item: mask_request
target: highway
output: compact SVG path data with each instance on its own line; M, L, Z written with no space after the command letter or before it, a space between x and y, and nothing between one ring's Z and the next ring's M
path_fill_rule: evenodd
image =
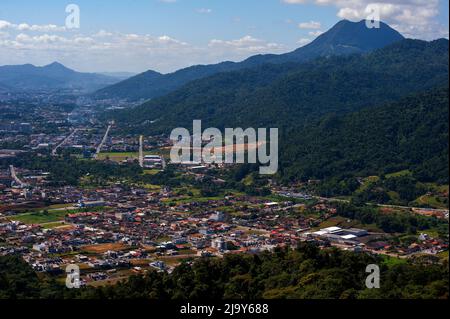
M165 170L167 165L166 161L163 155L161 155L162 165L162 170Z
M9 167L11 176L14 181L23 188L27 187L28 185L20 180L17 175L15 169L13 165L10 165Z
M97 159L98 155L101 151L103 146L106 142L110 131L112 127L112 125L109 125L101 142L98 146L96 150L96 152L94 156L94 159Z
M141 135L139 138L139 163L140 167L144 168L144 158L143 145L143 141L144 137Z
M65 139L52 150L52 155L55 156L57 155L57 150L62 146L75 135L78 130L79 129L74 129L74 131L68 135Z

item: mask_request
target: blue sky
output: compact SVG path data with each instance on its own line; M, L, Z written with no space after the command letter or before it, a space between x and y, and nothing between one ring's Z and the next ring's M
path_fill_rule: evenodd
M71 1L49 0L1 0L0 5L0 65L30 63L41 65L57 60L73 68L83 71L127 71L138 72L150 69L167 72L197 63L213 63L224 60L240 60L257 53L280 53L292 50L309 42L343 18L358 20L367 17L366 10L372 0L133 0L75 0ZM381 10L381 20L385 21L409 37L429 40L441 37L448 37L448 0L378 0ZM66 15L65 8L70 2L80 7L80 29L64 29Z

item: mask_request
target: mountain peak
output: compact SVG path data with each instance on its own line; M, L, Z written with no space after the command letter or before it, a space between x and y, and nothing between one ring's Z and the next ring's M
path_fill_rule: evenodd
M5 84L13 89L21 90L49 90L72 89L87 91L93 91L106 86L116 83L117 79L97 74L85 73L77 72L66 67L58 62L54 62L44 66L35 66L30 64L13 66L0 66L0 83Z
M341 20L328 31L321 35L308 46L321 46L323 47L341 50L345 50L365 52L381 48L404 39L404 37L398 32L385 23L380 21L379 28L369 28L366 24L366 20L362 20L358 22L354 22L347 20Z
M329 30L318 37L311 43L292 52L279 55L272 54L256 55L237 63L227 62L211 65L197 65L168 74L163 75L149 71L140 74L110 87L105 88L95 94L95 98L107 98L114 97L134 100L141 99L150 99L167 94L181 87L191 81L207 77L217 73L240 70L259 66L265 64L298 63L307 62L317 58L333 56L365 53L382 48L404 39L402 35L384 23L380 22L380 28L370 30L366 25L364 20L357 22L352 22L348 20L341 20Z
M56 61L52 63L44 66L43 68L50 69L52 69L57 70L55 69L64 70L71 70L67 68L67 67L60 63Z
M385 23L381 22L379 28L368 28L364 19L358 22L354 22L347 20L341 20L330 29L319 36L312 42L289 53L278 55L263 55L251 57L245 61L254 65L259 65L263 63L280 63L293 62L302 63L320 57L365 53L388 46L396 42L404 40L404 37L398 32Z

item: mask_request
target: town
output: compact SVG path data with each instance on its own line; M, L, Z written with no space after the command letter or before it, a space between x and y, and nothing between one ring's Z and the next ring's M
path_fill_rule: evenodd
M300 184L284 185L268 177L263 177L251 170L242 172L239 165L198 162L172 163L169 156L173 141L167 136L146 136L123 133L114 122L100 121L92 109L74 105L81 102L58 97L55 101L47 101L37 96L32 98L20 96L28 112L17 106L17 100L3 99L0 106L3 116L0 128L0 255L19 254L35 271L59 278L63 283L67 264L80 265L82 284L94 286L112 284L136 274L152 271L172 272L177 265L200 258L220 258L227 254L254 254L284 246L294 247L301 242L311 242L323 247L335 247L356 252L382 255L400 262L416 256L429 256L435 258L448 255L448 234L441 232L448 227L448 207L406 207L391 205L374 205L371 209L386 215L414 216L424 227L415 226L414 231L385 231L382 226L347 217L345 211L348 200L320 197L311 190L317 181Z

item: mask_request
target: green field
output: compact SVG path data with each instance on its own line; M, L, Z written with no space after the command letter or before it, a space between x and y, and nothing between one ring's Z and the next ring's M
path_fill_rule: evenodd
M446 204L440 201L438 196L429 195L425 195L418 198L418 199L414 201L414 204L420 206L424 206L434 208L440 209L439 208L445 209L446 208Z
M386 174L385 178L386 176L386 178L399 177L404 176L408 176L412 175L411 171L407 170L402 170L404 171L394 172L396 173Z
M160 171L161 173L161 170L155 169L146 169L148 170L144 170L144 174L147 175L155 175L159 173Z
M129 159L138 160L139 156L139 152L106 152L104 153L100 153L97 158L99 160L104 160L108 159L112 161L119 162Z
M407 260L405 259L397 258L389 256L384 256L384 259L383 264L389 267L391 267L397 265L406 264L407 262Z
M362 184L356 192L357 193L361 193L363 192L370 187L371 184L374 183L378 182L380 178L377 176L369 176L363 180Z
M63 211L36 212L22 214L15 216L11 217L12 220L21 222L25 224L37 224L50 223L54 222L63 221L68 212L63 210Z
M89 211L90 212L94 212L101 211L109 208L107 207L79 208L80 209L65 209L63 207L54 209L41 211L33 211L25 213L10 217L11 220L18 221L27 224L46 224L47 228L51 228L55 227L60 226L55 224L49 226L49 223L54 223L64 221L66 215L76 213Z
M45 229L52 229L60 227L65 225L64 222L60 221L56 222L52 222L43 224L42 227Z
M132 160L139 160L139 153L137 152L105 152L98 154L97 160L104 160L108 159L115 162L121 162L125 160L131 159ZM159 155L158 152L152 152L146 151L145 153L144 151L144 156L147 155Z

